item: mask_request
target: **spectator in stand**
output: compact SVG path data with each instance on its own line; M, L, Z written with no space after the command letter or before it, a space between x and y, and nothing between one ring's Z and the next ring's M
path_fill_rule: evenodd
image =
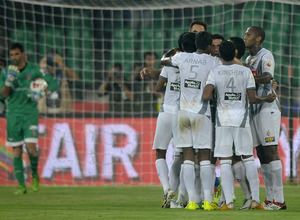
M60 53L56 50L52 49L47 52L46 57L43 58L40 63L40 66L43 70L44 74L48 73L52 75L54 79L58 82L60 86L59 90L54 92L40 100L38 108L40 113L69 113L73 112L73 103L68 81L78 81L80 76L64 64L63 59Z
M109 111L112 113L122 113L131 112L132 110L132 104L134 100L134 96L133 92L129 89L131 87L124 82L124 77L122 65L119 63L115 63L108 73L107 78L103 84L100 87L98 91L98 96L102 96L108 94L109 94Z

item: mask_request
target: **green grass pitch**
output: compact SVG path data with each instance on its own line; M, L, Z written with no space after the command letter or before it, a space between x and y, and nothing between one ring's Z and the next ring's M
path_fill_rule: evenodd
M161 219L165 220L188 219L202 219L232 219L230 220L240 219L244 220L251 219L273 219L287 220L290 219L300 219L300 186L284 186L285 197L288 209L284 211L271 211L255 210L241 211L237 210L229 211L213 211L174 209L161 209L162 193L162 188L158 186L110 186L88 187L68 187L42 186L39 192L35 193L28 186L28 192L26 195L14 196L15 186L0 186L0 220L24 220L28 219L35 220L45 219L58 220L71 220L116 219L121 220L125 219L132 220L139 219L146 220ZM236 208L242 206L243 196L240 187L237 187L235 192L237 197ZM265 190L261 186L261 200L265 199Z

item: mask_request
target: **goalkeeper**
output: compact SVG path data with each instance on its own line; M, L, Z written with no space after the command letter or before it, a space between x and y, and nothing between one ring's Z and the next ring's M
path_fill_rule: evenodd
M2 70L0 81L0 98L7 98L7 140L6 145L13 147L13 151L15 174L19 184L18 190L14 193L17 195L25 194L27 192L24 179L22 156L22 147L24 143L29 156L32 172L32 190L36 192L39 188L38 161L38 152L36 146L38 139L38 120L39 116L38 112L37 103L39 99L45 96L45 92L50 91L55 91L59 86L55 80L49 75L43 75L40 71L39 67L31 63L27 63L25 60L24 47L19 43L13 43L9 49L9 53L12 64ZM42 90L36 92L30 91L30 82L38 78L43 78L48 84L46 91Z

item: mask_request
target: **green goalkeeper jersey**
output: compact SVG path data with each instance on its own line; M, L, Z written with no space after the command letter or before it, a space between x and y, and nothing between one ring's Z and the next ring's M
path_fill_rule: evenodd
M40 67L34 64L30 63L26 63L25 69L22 69L14 81L9 95L7 98L7 114L22 115L25 113L31 113L35 112L38 113L37 103L32 101L28 94L30 90L30 85L31 81L37 78L43 78L48 84L48 89L52 92L59 88L57 81L53 79L51 75L47 74L44 75L40 70ZM6 79L6 73L8 66L1 71L0 82L0 91L4 87Z

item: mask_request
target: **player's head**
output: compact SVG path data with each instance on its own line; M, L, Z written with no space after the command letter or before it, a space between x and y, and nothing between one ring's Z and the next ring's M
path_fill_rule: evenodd
M265 32L263 28L256 26L250 26L246 31L244 38L245 46L248 48L254 47L254 46L262 44L265 38Z
M214 56L220 57L219 48L220 44L224 41L224 37L222 35L218 34L213 34L212 37L212 48L211 55Z
M54 67L56 66L55 57L57 56L61 56L61 55L58 50L54 49L51 49L47 51L46 54L46 63L48 67Z
M113 77L118 79L122 78L123 74L122 72L123 70L122 64L117 62L118 63L114 63L113 68Z
M156 52L148 51L149 52L145 52L144 55L144 66L146 67L150 67L155 68L157 64L157 62L158 56Z
M204 31L205 32L201 32L197 33L196 38L196 46L198 50L202 50L209 53L211 49L212 39L212 34L208 32Z
M182 43L182 47L185 52L191 53L196 51L197 49L195 44L196 34L197 33L188 32L183 35Z
M24 48L22 44L18 43L15 43L10 46L9 51L10 58L13 64L17 66L21 65L21 64L25 63L25 57Z
M183 33L179 36L178 43L179 50L182 52L184 51L182 47L183 41L183 37L186 33L190 33L189 32L185 32Z
M228 41L232 42L236 50L235 56L237 59L241 59L241 58L245 53L245 44L243 39L239 37L230 37Z
M207 31L207 25L204 21L196 20L192 22L189 27L189 31L192 32L198 33L199 32L203 31Z
M219 49L221 57L224 61L232 61L234 59L235 55L235 47L233 43L229 41L224 41L220 44Z

